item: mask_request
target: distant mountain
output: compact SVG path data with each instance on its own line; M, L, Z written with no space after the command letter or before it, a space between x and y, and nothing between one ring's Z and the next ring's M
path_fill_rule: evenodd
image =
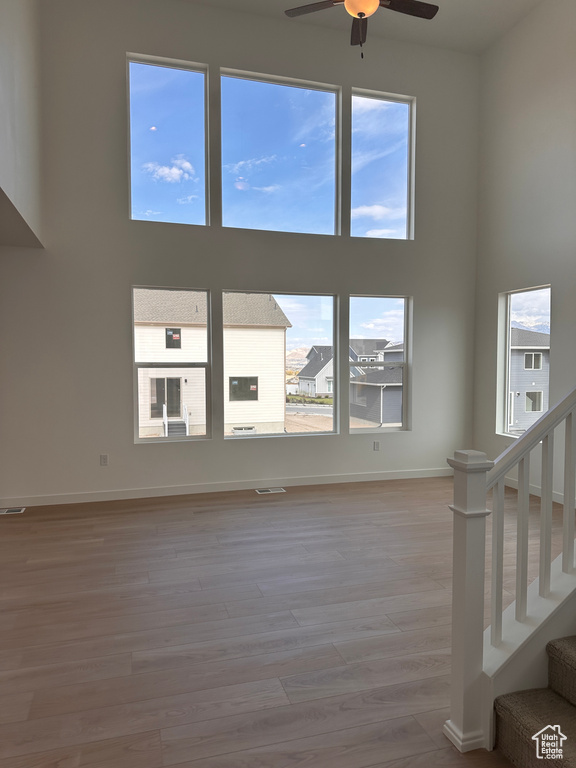
M306 365L308 361L306 356L310 350L310 347L300 347L289 351L286 355L286 368L289 370L299 371Z
M511 321L511 327L513 328L541 333L550 334L550 325L545 323L537 323L530 325L525 324L515 321Z

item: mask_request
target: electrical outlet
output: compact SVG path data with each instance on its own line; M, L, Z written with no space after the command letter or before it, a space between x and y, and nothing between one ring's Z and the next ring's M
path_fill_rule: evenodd
M109 462L109 458L108 454L100 454L100 466L103 467L107 467Z
M378 441L374 441L373 446L373 450L377 452L378 451L380 451L380 442Z

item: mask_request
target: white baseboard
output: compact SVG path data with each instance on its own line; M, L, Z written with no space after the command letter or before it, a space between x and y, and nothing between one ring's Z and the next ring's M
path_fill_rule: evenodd
M275 486L298 486L375 481L399 479L413 479L431 477L444 477L453 475L451 468L431 468L429 469L398 470L342 475L305 476L285 478L260 478L243 481L234 481L211 483L202 483L187 485L116 489L99 491L51 494L4 498L0 498L0 506L10 507L17 506L37 506L119 500L243 490Z
M537 486L533 484L529 484L529 493L540 498L542 494L542 490L540 486ZM514 478L506 477L505 480L505 485L513 488L517 490L518 488L518 480ZM559 492L553 492L552 497L553 501L560 504L563 504L564 498L564 494Z

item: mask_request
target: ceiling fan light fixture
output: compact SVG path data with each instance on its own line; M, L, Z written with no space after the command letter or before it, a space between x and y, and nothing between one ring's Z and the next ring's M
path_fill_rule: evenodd
M350 15L356 18L367 18L375 13L380 4L379 0L345 0L344 4L345 8Z

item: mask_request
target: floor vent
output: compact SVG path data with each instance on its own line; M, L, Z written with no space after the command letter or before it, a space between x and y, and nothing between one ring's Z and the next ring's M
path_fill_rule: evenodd
M276 488L267 488L255 489L257 494L262 494L283 493L287 491L283 488L279 487L274 487Z
M25 511L26 507L14 507L10 508L0 508L0 515L21 514Z

